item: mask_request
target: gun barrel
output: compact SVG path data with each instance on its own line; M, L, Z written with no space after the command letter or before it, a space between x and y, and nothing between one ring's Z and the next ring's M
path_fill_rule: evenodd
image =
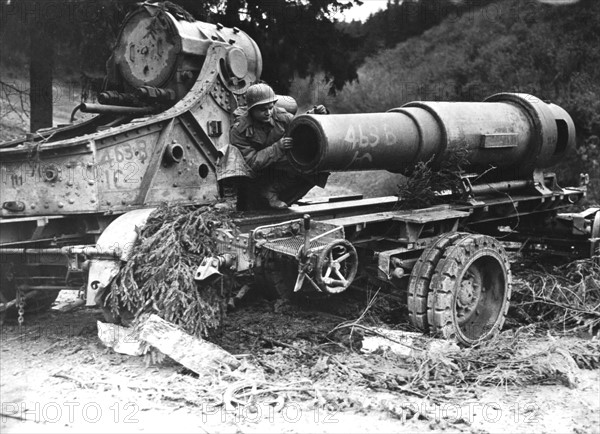
M295 143L287 155L291 164L303 174L324 171L379 170L408 173L420 162L431 162L433 169L439 169L455 152L464 155L468 167L462 168L481 173L495 167L495 179L514 179L529 175L534 169L548 167L558 162L575 143L575 128L569 115L558 106L544 102L529 94L495 94L481 103L461 102L413 102L385 113L330 115L301 115L292 122L289 132Z

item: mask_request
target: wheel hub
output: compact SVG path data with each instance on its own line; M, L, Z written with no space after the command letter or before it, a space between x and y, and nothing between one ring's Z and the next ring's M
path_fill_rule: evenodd
M459 323L462 323L466 321L477 311L476 308L480 302L481 292L481 286L479 277L474 274L469 274L464 277L460 284L456 299L457 301L456 311Z
M462 282L460 290L458 296L458 301L460 306L464 307L468 306L471 302L473 297L474 291L473 284L471 280L467 280Z

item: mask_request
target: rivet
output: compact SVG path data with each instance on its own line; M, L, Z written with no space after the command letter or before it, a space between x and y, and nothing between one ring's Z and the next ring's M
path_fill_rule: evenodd
M91 204L92 203L95 203L96 202L94 198L90 199Z
M67 184L67 186L73 186L73 182L72 181L68 181Z
M58 205L59 208L63 208L64 206L65 205L61 202L59 202Z
M49 204L47 203L45 203L44 206L44 208L47 208L45 209L49 208Z
M75 200L71 198L68 200L69 204L74 204L75 202Z
M88 184L90 185L94 185L95 182L92 180L88 180Z

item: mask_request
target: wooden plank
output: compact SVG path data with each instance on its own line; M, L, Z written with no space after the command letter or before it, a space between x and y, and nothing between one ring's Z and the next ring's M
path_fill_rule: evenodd
M416 212L408 214L402 214L396 215L393 219L397 221L401 221L409 223L417 223L421 224L425 223L441 221L470 216L470 212L447 209L447 210L432 211L426 212Z
M197 337L192 336L156 315L152 313L141 325L140 339L146 342L185 367L201 375L207 374L224 367L234 369L240 367L240 362L232 355L217 345Z

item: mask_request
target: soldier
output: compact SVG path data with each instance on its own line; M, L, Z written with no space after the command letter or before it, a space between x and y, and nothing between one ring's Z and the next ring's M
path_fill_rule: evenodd
M261 204L256 204L256 192L260 200L267 203L270 208L279 209L286 209L288 204L281 199L280 195L296 185L296 191L302 191L301 197L315 184L310 184L298 174L293 171L285 156L285 152L293 147L293 139L285 135L293 116L285 110L275 106L277 96L269 85L260 83L250 86L246 93L246 107L236 113L238 116L230 132L230 141L240 152L246 164L250 170L251 181L244 184L245 189L238 193L238 199L249 201L241 208L261 208ZM324 106L317 106L311 112L318 114L328 113Z

